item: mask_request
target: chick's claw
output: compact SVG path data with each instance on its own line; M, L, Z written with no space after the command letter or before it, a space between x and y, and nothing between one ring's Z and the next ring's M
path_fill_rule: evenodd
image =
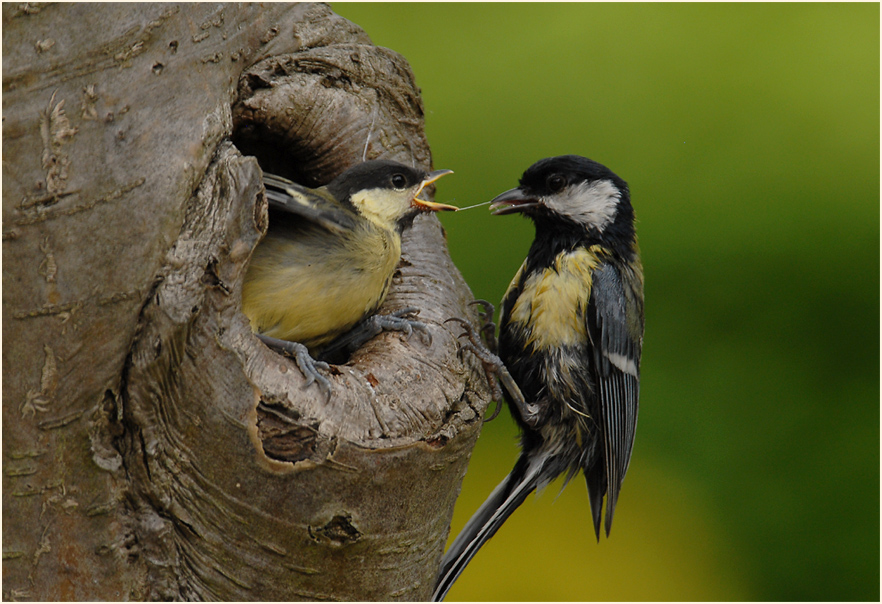
M294 359L307 382L303 385L304 389L316 382L326 397L330 397L331 387L330 381L318 372L319 369L326 371L330 370L330 365L325 362L316 360L311 357L306 346L300 343L283 340L260 334L256 336L272 349Z
M340 336L320 350L320 356L333 362L345 362L348 357L368 341L385 331L402 331L408 339L415 331L419 331L424 341L431 345L432 337L427 325L406 316L419 314L419 309L412 307L408 307L386 315L373 315L362 321L348 332Z
M378 332L392 330L404 332L409 339L415 329L419 331L424 340L430 346L432 342L432 336L426 324L411 318L407 318L407 315L418 315L420 311L414 307L409 307L394 312L388 315L374 315L368 321L373 322Z

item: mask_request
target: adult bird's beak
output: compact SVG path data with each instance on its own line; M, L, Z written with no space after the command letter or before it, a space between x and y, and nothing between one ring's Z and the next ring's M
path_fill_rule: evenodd
M501 215L520 212L526 209L542 205L539 200L526 194L521 188L514 188L499 195L491 201L490 209L494 215Z
M412 202L413 206L425 211L458 211L458 207L417 198L426 186L433 183L443 176L454 173L452 170L437 170L429 173L421 183L415 194Z

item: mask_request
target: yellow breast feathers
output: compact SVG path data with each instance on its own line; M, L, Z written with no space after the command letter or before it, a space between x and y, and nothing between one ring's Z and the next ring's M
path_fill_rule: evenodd
M249 318L255 332L286 340L300 342L311 348L324 344L352 327L382 304L400 256L400 239L396 232L370 227L366 235L356 236L347 234L335 240L304 235L298 239L268 238L255 251L243 292L243 311Z
M579 345L587 341L587 329L585 323L585 314L592 286L592 274L601 261L598 255L600 248L593 246L588 249L580 249L559 254L551 266L528 277L510 313L511 321L519 325L526 335L525 345L533 345L534 349L546 349L569 345Z

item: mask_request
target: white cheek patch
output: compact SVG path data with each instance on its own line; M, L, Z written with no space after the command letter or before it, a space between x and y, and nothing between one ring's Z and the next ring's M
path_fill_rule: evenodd
M569 218L578 223L594 227L601 231L614 220L618 203L622 192L609 180L599 180L590 182L582 182L574 186L570 186L561 192L544 200L547 206L556 212Z

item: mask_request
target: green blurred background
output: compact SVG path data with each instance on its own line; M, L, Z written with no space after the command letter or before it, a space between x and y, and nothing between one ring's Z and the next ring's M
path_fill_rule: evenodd
M409 60L422 91L435 166L457 171L439 184L437 200L464 206L484 201L515 185L523 170L541 157L569 153L585 155L608 166L630 183L646 273L646 332L637 441L610 539L595 543L583 480L576 480L559 495L560 481L526 502L479 553L448 596L453 600L879 600L879 234L879 4L363 4L333 3L334 10L364 28L376 44L397 50ZM492 217L485 207L443 217L452 256L477 296L498 302L532 241L532 225L518 216ZM453 519L453 536L512 466L517 454L516 428L506 412L482 429Z

